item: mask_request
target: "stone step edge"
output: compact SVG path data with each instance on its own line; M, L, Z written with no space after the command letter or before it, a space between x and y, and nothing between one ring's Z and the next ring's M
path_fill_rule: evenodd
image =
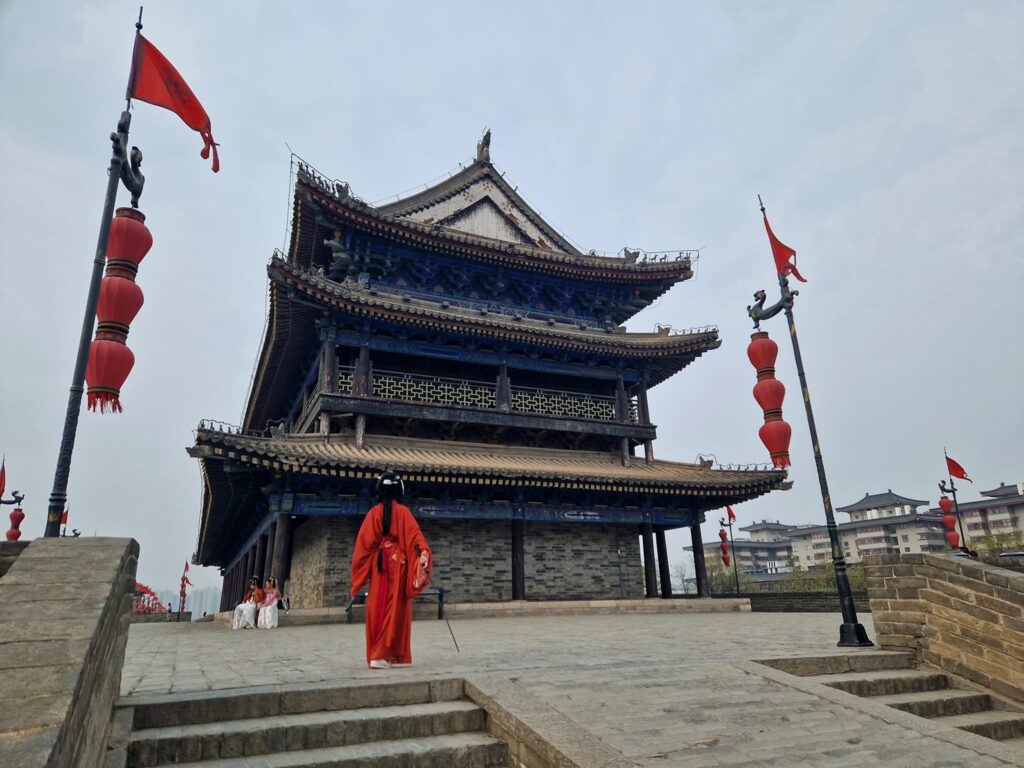
M454 750L487 751L491 753L486 760L486 768L499 768L506 765L507 751L501 741L484 732L467 733L398 740L374 742L365 744L271 753L263 756L251 756L254 760L273 757L275 766L300 766L339 765L367 766L376 765L380 759L395 756L411 756L418 764L426 758L451 754ZM224 758L211 760L176 764L182 768L237 768L240 763L240 758ZM477 766L481 763L466 761L465 766Z
M322 725L362 721L388 719L393 717L416 718L426 718L450 714L484 712L479 706L468 700L454 700L405 705L317 711L273 716L273 719L255 718L199 723L176 726L165 726L133 730L128 737L129 744L200 738L275 728L285 729L312 725ZM253 728L256 723L262 724L266 728Z
M463 678L439 677L373 683L368 680L323 681L290 685L272 685L153 696L132 696L119 699L114 709L132 709L132 730L179 725L188 725L333 710L458 700L465 698ZM357 706L346 706L347 700L364 702Z
M1024 750L959 728L944 722L947 718L925 718L878 703L875 697L862 697L821 684L812 677L794 675L755 661L740 661L735 664L736 668L833 703L871 716L883 722L907 728L922 735L937 739L974 752L1001 760L1011 765L1024 765Z
M794 676L811 678L826 675L860 672L874 672L897 669L911 671L917 668L913 654L895 651L865 650L843 654L820 656L811 656L753 660L752 663L765 666Z

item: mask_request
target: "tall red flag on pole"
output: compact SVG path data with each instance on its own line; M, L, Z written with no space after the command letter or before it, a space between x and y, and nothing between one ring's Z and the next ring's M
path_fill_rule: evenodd
M800 274L797 270L795 260L796 254L795 250L784 244L774 235L762 206L765 227L768 235L774 258L778 275L787 276L791 274L799 280L803 282L807 282ZM788 261L792 257L792 262Z
M1 499L5 490L6 478L5 457L0 463L0 497Z
M730 522L736 522L736 516L731 506L727 505L726 509L727 509L728 518Z
M974 483L968 476L966 470L957 461L947 456L946 457L947 466L950 476L965 480Z
M212 136L210 118L188 85L175 68L160 51L138 31L136 38L127 92L127 100L136 99L173 111L191 128L199 133L205 144L200 156L206 160L212 154L212 172L219 172L219 160L216 143Z

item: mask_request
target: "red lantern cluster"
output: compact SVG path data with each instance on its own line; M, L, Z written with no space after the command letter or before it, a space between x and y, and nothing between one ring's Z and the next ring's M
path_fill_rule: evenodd
M788 451L791 438L791 427L782 417L782 405L785 395L785 386L775 378L775 364L778 352L778 346L763 330L753 333L747 352L750 361L757 371L757 382L752 390L755 399L764 412L764 423L759 432L760 438L770 453L773 465L777 468L787 467L791 464Z
M10 513L9 518L11 523L11 527L6 533L6 537L7 541L15 541L19 540L22 534L20 526L26 516L20 507L17 507Z
M144 300L142 291L135 282L139 264L151 248L153 241L152 236L145 224L145 216L136 209L119 208L112 222L107 252L106 273L101 283L96 315L98 322L95 337L91 346L86 372L88 387L88 409L93 410L121 412L122 408L119 399L120 390L134 365L134 355L125 343L130 325L142 307Z
M939 505L944 514L942 520L946 530L945 537L952 549L958 549L960 542L959 534L955 531L956 523L956 518L953 512L953 501L946 496L942 496L939 501Z
M728 535L724 529L720 529L719 534L722 557L723 564L727 567L729 567L731 563L729 552Z

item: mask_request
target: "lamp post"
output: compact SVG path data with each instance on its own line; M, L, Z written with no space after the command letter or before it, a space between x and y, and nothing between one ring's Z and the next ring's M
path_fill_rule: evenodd
M843 621L840 628L838 645L844 647L865 647L874 645L868 638L864 627L858 620L847 572L847 567L836 525L818 436L793 314L794 298L799 292L790 290L787 275L795 271L795 263L791 264L778 256L788 253L795 256L795 252L778 242L769 228L768 232L776 258L778 280L781 296L778 302L768 308L764 308L765 294L763 290L755 293L756 304L747 308L748 314L754 322L755 331L760 331L760 322L783 312L786 316L812 444L820 489L831 546L832 561L834 565ZM761 210L764 215L765 210L762 203Z
M734 572L735 591L738 596L740 592L738 573L738 567L733 532L733 522L731 517L726 518L720 518L720 526L723 528L728 527L728 537L731 549L732 557L732 564Z

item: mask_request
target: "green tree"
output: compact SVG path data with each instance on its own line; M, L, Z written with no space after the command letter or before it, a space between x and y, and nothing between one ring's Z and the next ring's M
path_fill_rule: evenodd
M968 542L968 546L979 553L983 557L996 556L1003 552L1024 550L1024 534L1017 531L1010 532L982 537L971 537Z
M805 570L792 572L778 582L778 591L805 592L835 592L837 589L834 564L830 563L813 565ZM847 566L848 579L853 592L857 593L866 591L866 581L863 566L859 564L852 564Z

